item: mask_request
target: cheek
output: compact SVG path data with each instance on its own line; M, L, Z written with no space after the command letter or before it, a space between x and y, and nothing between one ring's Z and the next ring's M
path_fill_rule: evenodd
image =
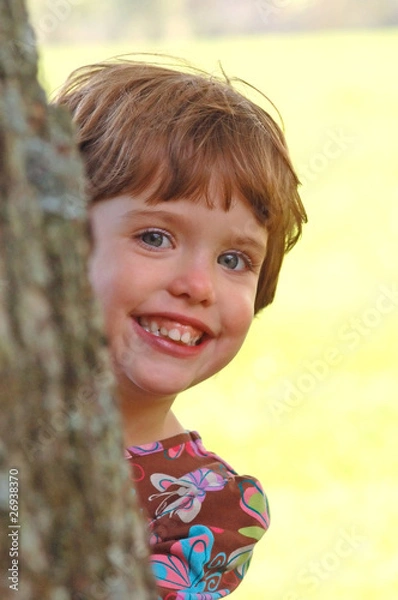
M109 279L110 279L109 274L110 275L109 271L106 267L100 268L100 261L93 257L90 261L89 265L88 274L90 284L94 294L96 298L102 307L106 303L106 299L109 294L109 290L111 290Z
M105 260L101 260L101 256L93 256L89 264L88 276L94 294L104 313L105 319L107 319L108 313L120 302L123 297L124 280L115 264Z
M95 296L100 299L103 291L107 284L107 279L108 281L111 266L104 255L99 248L95 248L90 256L88 263L88 278Z
M241 326L241 335L245 338L251 326L253 320L254 314L254 310L252 304L250 303L251 304L247 306L247 311L241 313L240 328Z
M251 294L247 294L239 299L241 300L230 305L229 310L224 314L228 314L228 327L231 335L239 339L243 338L242 341L246 336L253 320L254 314L254 300Z

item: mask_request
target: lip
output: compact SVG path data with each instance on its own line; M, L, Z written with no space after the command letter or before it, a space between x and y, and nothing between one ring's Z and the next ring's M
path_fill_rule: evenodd
M176 357L187 357L199 355L215 335L214 331L206 324L200 320L188 317L180 314L168 312L156 313L130 314L132 320L133 326L138 335L155 349L165 353L170 354ZM191 346L179 344L168 338L154 335L141 327L138 322L138 319L144 316L150 319L163 318L171 320L181 324L193 327L203 332L206 336L199 345Z

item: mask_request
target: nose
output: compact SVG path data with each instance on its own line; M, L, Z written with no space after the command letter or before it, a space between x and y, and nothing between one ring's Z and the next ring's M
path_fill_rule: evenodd
M214 304L216 300L215 279L215 271L211 264L203 260L194 260L187 257L179 267L170 280L169 291L174 297L184 297L190 304L200 304L209 305Z

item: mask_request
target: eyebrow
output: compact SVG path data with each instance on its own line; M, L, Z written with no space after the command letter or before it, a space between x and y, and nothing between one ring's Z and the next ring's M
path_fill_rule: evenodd
M161 218L168 222L173 223L180 223L185 219L179 215L173 214L167 211L157 209L155 210L132 209L124 213L120 217L120 221L124 222L139 218L156 217Z
M187 220L183 216L159 209L150 210L136 209L132 209L120 216L120 222L129 222L135 219L151 217L155 217L164 219L164 221L173 224L180 224L185 222ZM240 246L249 246L255 251L261 254L265 254L266 252L268 238L266 234L264 241L260 241L259 237L256 237L248 235L232 234L230 237L231 243Z
M238 246L249 247L260 254L265 254L267 247L267 242L268 240L266 236L263 243L257 238L250 236L233 235L235 236L231 236L232 243L238 245Z

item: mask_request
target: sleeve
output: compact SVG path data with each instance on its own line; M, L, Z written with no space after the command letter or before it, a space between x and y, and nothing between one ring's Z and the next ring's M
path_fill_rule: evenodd
M218 487L217 493L207 493L199 499L196 494L181 496L180 511L167 512L167 521L157 528L160 534L153 533L151 563L158 587L159 600L215 600L225 597L238 587L247 572L256 542L262 537L269 525L269 511L266 497L260 485L255 479L236 476L228 480L223 488ZM196 518L190 520L193 509ZM200 503L199 510L197 503L194 509L195 499ZM173 532L172 539L167 534Z

